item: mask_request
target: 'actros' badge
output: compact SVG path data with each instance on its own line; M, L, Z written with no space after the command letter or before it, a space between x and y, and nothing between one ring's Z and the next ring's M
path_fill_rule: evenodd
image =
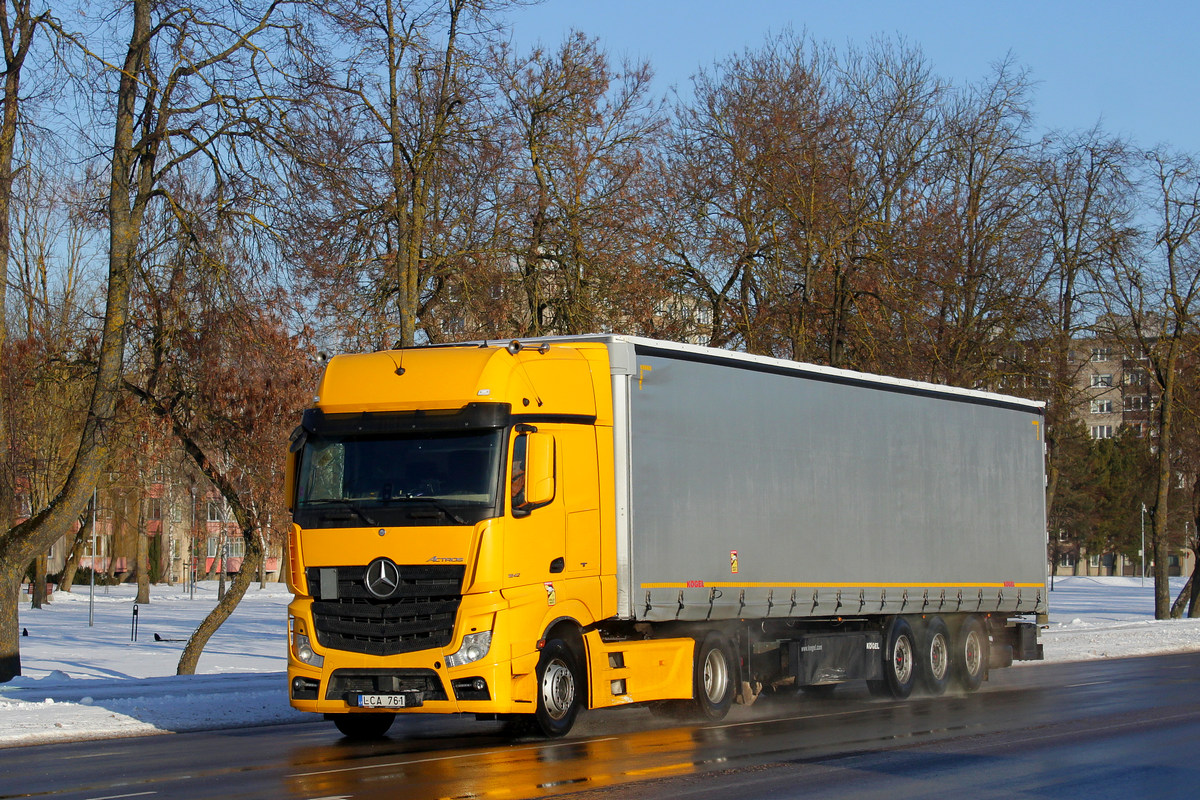
M392 561L384 556L372 561L367 567L364 579L365 588L376 598L383 599L391 597L398 587L400 582L400 574L399 567Z

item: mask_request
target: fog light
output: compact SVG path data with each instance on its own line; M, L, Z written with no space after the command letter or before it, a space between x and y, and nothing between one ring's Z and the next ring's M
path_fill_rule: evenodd
M481 700L491 700L486 681L481 677L454 679L452 686L455 697L460 701Z
M295 677L291 684L292 698L299 700L314 700L318 699L319 689L319 681L312 679L301 677Z

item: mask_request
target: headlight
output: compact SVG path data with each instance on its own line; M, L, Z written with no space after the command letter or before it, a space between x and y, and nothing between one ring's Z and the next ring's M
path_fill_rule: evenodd
M461 646L458 651L445 659L447 667L457 667L477 661L486 656L490 648L492 632L488 631L475 633L465 635Z
M301 662L317 668L323 667L323 656L316 654L311 646L311 642L308 635L302 632L303 628L293 618L291 636L292 654Z
M323 656L318 655L313 651L308 637L304 635L296 635L294 643L294 651L297 658L302 662L318 668L323 666Z

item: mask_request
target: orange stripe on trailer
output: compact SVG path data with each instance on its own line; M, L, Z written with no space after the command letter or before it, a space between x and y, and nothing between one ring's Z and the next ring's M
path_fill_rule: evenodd
M688 581L684 582L644 583L640 585L642 589L695 588L885 588L1043 588L1045 583L988 582L982 583L970 582L929 583L913 582L809 582L805 583L787 582L772 583L762 582L726 582Z

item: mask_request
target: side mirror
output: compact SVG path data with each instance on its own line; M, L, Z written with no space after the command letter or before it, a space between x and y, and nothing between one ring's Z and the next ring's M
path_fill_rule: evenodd
M553 434L532 432L521 435L516 441L514 452L513 477L513 510L527 514L533 509L551 502L555 496L555 440Z
M293 450L287 454L284 472L284 494L286 502L286 508L290 511L294 511L296 506L297 475L299 466L299 454Z

